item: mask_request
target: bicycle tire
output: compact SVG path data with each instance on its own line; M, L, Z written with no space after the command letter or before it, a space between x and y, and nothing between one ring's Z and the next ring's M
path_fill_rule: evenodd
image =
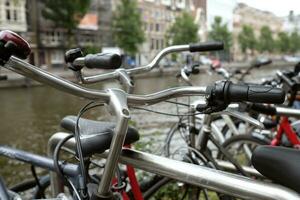
M29 190L33 189L32 194L32 199L39 199L43 198L44 195L46 190L50 185L50 177L49 175L45 175L39 178L39 184L38 186L35 179L29 179L22 182L11 187L10 190L17 193L25 192Z
M235 135L227 139L222 145L227 151L233 155L230 151L231 146L234 151L234 145L236 145L240 144L238 147L245 144L251 144L256 145L250 150L254 150L258 145L269 145L270 143L270 142L267 138L262 135L255 133L251 133L253 134L245 134ZM221 153L218 157L220 159L224 159L224 158ZM249 164L247 165L251 165L250 161L249 159ZM238 160L236 161L240 164L241 164Z
M165 177L155 176L150 180L144 181L140 183L140 188L143 194L145 200L149 199L155 195L162 188L168 184L176 183L176 181ZM182 118L181 122L174 123L171 128L166 135L165 143L164 148L164 156L169 157L171 156L171 147L172 139L173 141L175 135L179 133L181 131L178 129L182 128L180 125L182 121L183 125L184 124L186 119L183 119ZM232 200L236 198L227 195L221 194L216 193L220 200ZM201 192L201 190L207 191L205 189L198 187L186 184L182 184L188 187L198 188ZM214 120L221 119L221 117L220 117L219 117ZM202 160L206 158L198 158ZM177 197L181 200L182 198ZM199 194L198 198L200 196L200 192ZM178 145L178 143L175 144Z

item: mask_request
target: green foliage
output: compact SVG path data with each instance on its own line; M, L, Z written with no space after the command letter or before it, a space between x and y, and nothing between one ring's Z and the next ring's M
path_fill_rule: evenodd
M76 29L77 26L80 20L86 12L89 7L90 3L91 0L44 0L43 2L45 7L42 11L42 15L47 19L53 22L55 26L61 28L65 28L67 31L67 47L71 47L74 42L74 35L72 35L72 30Z
M245 25L242 27L242 31L239 33L238 38L239 44L242 51L244 54L247 50L247 49L251 50L252 51L252 53L256 46L256 40L253 29L251 26Z
M275 43L273 38L272 33L269 27L267 26L263 26L260 31L259 44L259 51L262 52L266 51L267 52L272 52L274 51L274 47Z
M223 41L225 49L229 50L232 44L232 36L227 27L227 24L222 24L222 18L218 16L217 15L214 19L214 23L212 25L212 29L209 33L209 38L213 40L219 41Z
M41 2L43 2L45 6L43 10L42 9L42 14L46 19L50 20L58 27L62 28L66 28L67 30L71 30L76 28L78 24L79 21L86 12L89 7L90 3L90 0L45 0Z
M86 46L83 51L85 54L95 54L100 52L100 48L95 46Z
M295 30L291 33L290 38L290 48L289 48L291 53L296 53L300 48L300 36L296 30Z
M176 18L174 23L167 32L166 38L170 41L172 45L175 45L193 43L197 42L199 40L197 32L198 32L198 27L194 22L194 20L192 16L186 12L183 12L181 16L176 17Z
M116 11L114 14L113 21L113 25L114 39L117 45L130 55L134 55L138 50L138 46L143 43L145 39L144 37L143 24L141 20L141 16L137 6L137 4L136 0L121 0L121 2Z
M218 16L217 15L214 19L214 23L212 25L212 29L209 33L209 39L216 41L221 41L224 43L224 47L225 55L226 53L228 57L230 53L230 48L232 44L232 35L228 29L226 22L224 25L222 22L222 18Z
M289 35L285 32L279 32L278 35L278 39L276 41L276 46L279 52L283 53L287 53L290 49L290 40Z

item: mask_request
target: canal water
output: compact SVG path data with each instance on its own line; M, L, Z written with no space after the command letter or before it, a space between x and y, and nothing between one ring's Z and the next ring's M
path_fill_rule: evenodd
M20 88L0 89L0 103L0 145L4 144L13 147L36 153L45 155L48 139L54 133L62 130L59 125L62 118L67 115L76 115L80 108L85 105L88 101L59 91L47 86L38 86L29 88ZM159 130L167 130L171 122L176 122L177 118L148 113L140 110L132 111L132 119L137 128L139 128L142 135L148 135ZM181 85L176 78L174 73L174 76L169 76L150 78L138 78L135 82L135 89L134 93L139 94L146 94ZM30 165L0 157L0 174L9 185L11 185L30 176ZM104 108L97 108L85 114L85 117L93 119L113 121L113 118L108 115ZM221 77L216 75L211 76L205 73L193 77L193 81L194 85L203 86L216 80L221 79ZM160 104L150 109L172 113L176 112L174 105L166 104ZM91 87L101 89L115 87L121 87L115 82L107 82L99 85L94 85ZM258 77L269 73L265 72L262 74L261 72L253 75L257 79Z

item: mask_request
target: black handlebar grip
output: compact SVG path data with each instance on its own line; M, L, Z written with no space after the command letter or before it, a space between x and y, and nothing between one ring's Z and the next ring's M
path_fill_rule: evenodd
M280 104L284 102L285 98L285 93L282 89L269 86L256 85L238 84L234 84L230 81L223 81L221 82L217 82L211 91L211 95L213 95L212 99L224 101L226 103L228 103L246 101L254 103L265 103Z
M196 44L190 44L189 47L189 51L192 52L196 52L211 51L222 50L224 49L224 45L223 42L220 42L215 41L211 42L208 42Z
M255 85L249 85L248 92L248 100L249 102L258 103L265 103L280 104L284 102L285 98L285 93L281 88L277 88L269 86Z
M121 58L118 54L106 53L100 53L98 54L90 54L85 57L85 59L84 63L87 68L91 68L106 69L116 69L120 67L122 63L122 59Z

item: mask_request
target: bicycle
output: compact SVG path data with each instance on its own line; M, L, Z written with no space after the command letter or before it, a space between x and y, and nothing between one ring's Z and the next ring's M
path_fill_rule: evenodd
M280 89L260 86L259 90L265 90L269 92L262 95L255 92L256 88L246 85L241 89L239 85L226 82L221 84L217 83L210 87L184 87L171 89L148 95L139 95L127 94L121 90L117 89L111 89L107 91L99 91L86 88L60 78L33 66L14 56L25 57L30 53L24 53L23 49L30 50L29 45L18 36L7 31L0 33L0 39L4 44L1 49L6 55L1 56L4 67L39 81L50 85L56 88L79 97L95 100L99 103L109 105L111 109L117 117L117 121L109 152L106 151L98 156L106 157L105 168L97 191L92 192L91 199L112 198L111 188L111 184L118 161L144 170L194 185L214 190L223 193L235 196L247 198L267 199L299 199L299 195L286 188L272 184L259 182L242 177L178 161L124 148L122 150L122 145L126 135L130 115L128 106L143 105L147 104L151 105L167 99L184 96L197 95L207 95L209 102L214 100L219 101L251 101L256 101L263 97L270 95L275 96L271 101L271 103L283 101L284 94ZM55 161L51 159L17 150L12 148L1 146L0 151L1 155L46 168L52 171L56 171ZM80 184L81 179L84 173L81 173L81 166L62 162L58 164L68 180L72 176L79 184L74 186L73 191L77 198L85 195L85 184ZM75 148L79 143L75 139L69 140L65 139L74 135L70 134L56 133L48 144L53 147L64 142L66 146ZM194 50L205 48L201 45L194 46L182 45L175 48L169 47L169 50ZM102 56L96 55L97 65L102 66ZM77 154L82 149L84 153L89 146L82 146L82 148L77 148ZM250 88L254 92L252 97L247 95ZM227 84L231 85L225 90L222 89ZM236 180L240 184L232 185ZM239 98L235 95L240 93ZM140 72L138 68L134 71ZM9 35L14 39L9 39ZM85 163L82 160L80 164Z
M256 146L261 145L281 146L298 148L300 139L296 130L299 125L299 121L290 122L288 118L293 117L300 118L300 111L296 109L277 106L268 106L256 104L246 106L245 112L255 112L257 116L257 114L263 114L271 116L276 116L276 120L270 120L266 117L263 117L262 120L266 128L271 129L275 129L274 135L269 133L270 134L262 134L255 132L255 131L249 134L237 135L230 138L224 142L223 146L231 152L231 155L244 155L247 159L247 165L251 165L250 162L251 155ZM290 95L287 105L289 107L291 107L297 98L297 92L299 89L299 82L297 82L297 64L293 72L289 71L283 72L278 71L277 75L280 79L280 81L271 81L272 83L277 85L283 82L283 86L287 91ZM250 143L253 145L252 151L247 152L243 152L243 149L240 147Z

